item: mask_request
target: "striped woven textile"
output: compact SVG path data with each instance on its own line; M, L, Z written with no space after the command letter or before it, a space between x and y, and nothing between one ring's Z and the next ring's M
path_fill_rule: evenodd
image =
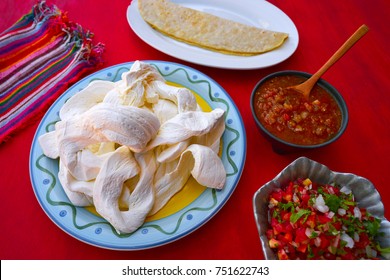
M102 54L104 50L104 45L100 43L92 44L93 33L85 30L79 25L70 21L65 13L60 10L54 5L48 6L44 0L39 0L29 13L20 18L16 23L0 35L0 143L6 141L12 134L41 117L45 111L53 102L63 92L73 83L102 63Z

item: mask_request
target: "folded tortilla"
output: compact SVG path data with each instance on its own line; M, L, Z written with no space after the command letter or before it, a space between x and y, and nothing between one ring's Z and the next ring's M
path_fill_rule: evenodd
M273 50L281 46L288 37L288 33L278 32L258 28L215 16L210 14L189 8L164 0L138 0L138 8L141 15L144 20L155 29L164 34L177 40L193 45L220 52L229 54L246 56L255 55Z

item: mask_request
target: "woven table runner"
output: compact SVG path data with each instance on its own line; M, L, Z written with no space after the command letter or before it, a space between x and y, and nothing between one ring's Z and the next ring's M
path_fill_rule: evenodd
M73 83L102 63L102 54L105 46L100 43L92 44L93 34L67 18L67 14L58 9L55 5L48 6L44 0L39 0L29 13L20 18L16 23L0 35L0 143L4 142L14 133L41 117L46 110L53 102L62 93Z

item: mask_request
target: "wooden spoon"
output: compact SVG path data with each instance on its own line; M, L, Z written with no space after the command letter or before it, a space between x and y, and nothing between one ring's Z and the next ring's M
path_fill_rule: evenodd
M313 87L321 76L336 62L352 47L355 43L367 33L369 29L366 25L362 25L333 55L320 69L307 80L300 84L288 87L290 89L292 89L303 94L306 99L308 99L311 91Z

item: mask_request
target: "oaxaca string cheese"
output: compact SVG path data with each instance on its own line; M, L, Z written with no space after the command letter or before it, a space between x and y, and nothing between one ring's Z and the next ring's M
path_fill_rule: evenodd
M209 112L201 111L192 92L188 89L169 85L154 67L146 63L136 61L128 72L123 73L119 82L95 81L69 99L60 110L60 120L55 125L55 130L42 135L38 139L44 154L50 158L59 158L59 180L70 201L76 206L94 206L97 213L107 220L120 233L130 233L138 229L144 222L147 217L156 213L178 192L182 189L191 176L201 185L211 188L223 189L226 179L226 172L218 154L221 138L225 128L224 110L217 108Z

